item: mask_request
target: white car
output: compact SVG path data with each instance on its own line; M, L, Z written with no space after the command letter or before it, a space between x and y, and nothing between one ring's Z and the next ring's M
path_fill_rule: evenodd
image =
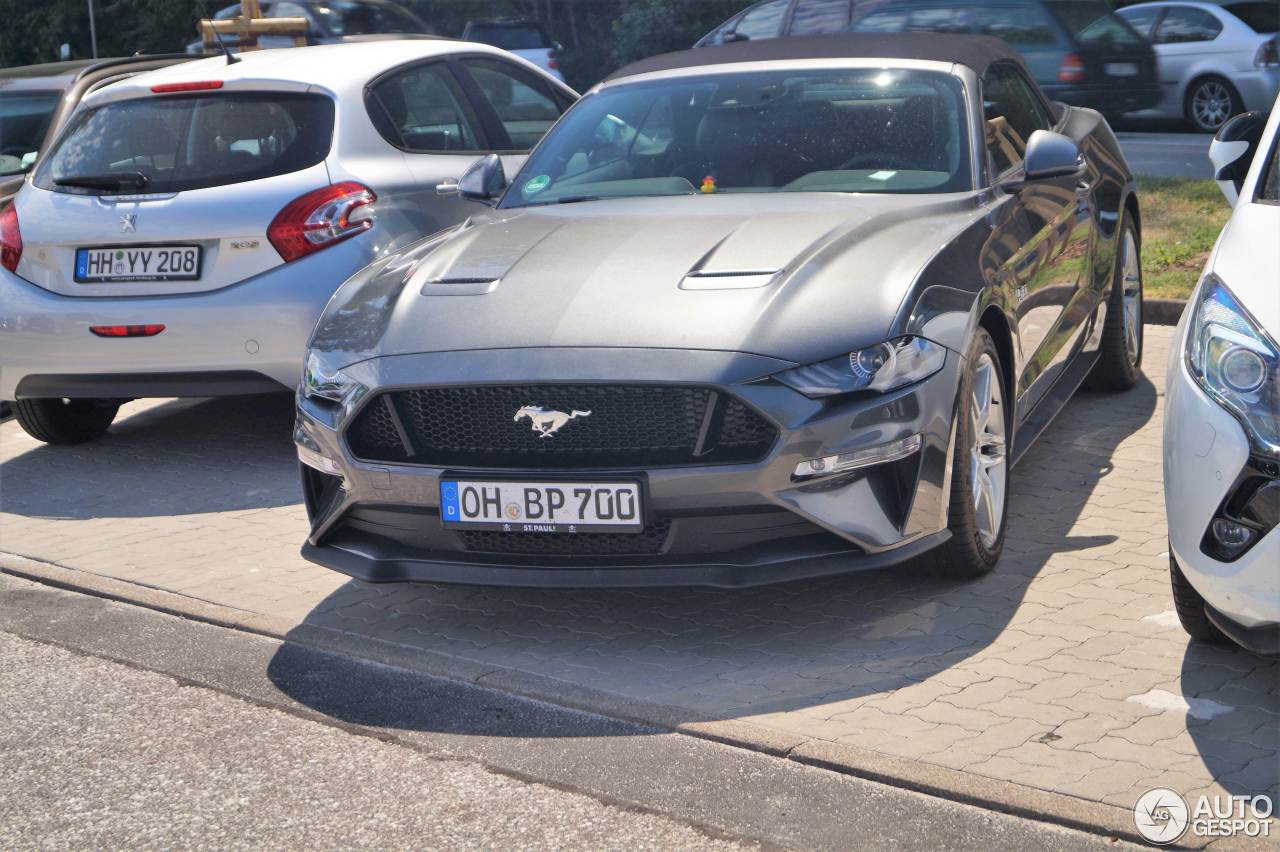
M221 55L135 76L90 94L0 218L0 400L15 401L16 418L32 437L55 444L93 439L108 428L122 400L151 396L205 396L293 389L300 379L305 342L326 301L343 281L375 259L466 218L476 205L443 195L478 157L498 151L513 170L577 94L530 64L489 46L444 40L405 40L251 52L230 63Z
M1280 93L1280 50L1276 37L1280 6L1275 0L1224 0L1220 3L1163 1L1136 4L1115 12L1154 45L1163 99L1153 110L1134 114L1186 119L1203 132L1214 133L1231 117L1247 110L1266 110Z
M1235 207L1177 329L1167 373L1164 437L1164 480L1170 542L1170 568L1176 610L1186 631L1199 641L1231 639L1255 652L1280 653L1280 442L1280 138L1280 102L1265 123L1257 112L1239 116L1221 129L1210 153Z
M559 53L563 51L563 46L550 38L542 24L536 20L518 19L498 19L496 20L468 21L461 36L464 41L475 41L499 47L535 64L558 79L564 80L559 68Z

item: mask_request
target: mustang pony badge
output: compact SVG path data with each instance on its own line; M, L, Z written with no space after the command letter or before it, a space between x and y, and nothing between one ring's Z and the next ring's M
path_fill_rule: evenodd
M519 422L526 417L530 421L532 430L538 433L541 438L551 438L571 420L590 416L592 411L573 410L571 414L539 406L530 405L519 408L516 413L513 422Z

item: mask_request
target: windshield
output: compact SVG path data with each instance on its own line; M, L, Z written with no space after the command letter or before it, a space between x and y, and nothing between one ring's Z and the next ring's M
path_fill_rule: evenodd
M393 3L370 3L357 0L331 0L310 7L326 31L333 36L344 36L398 33L429 34L429 30L415 16Z
M177 192L264 178L306 168L322 161L329 151L334 117L333 101L321 95L274 92L154 97L109 103L80 113L40 167L34 182L40 188L65 192L101 194Z
M971 188L963 88L957 77L939 72L875 69L837 69L719 74L621 85L588 96L572 108L537 147L501 203L509 207L611 197L795 191L901 193L963 191Z
M61 94L56 91L0 94L0 176L18 174L30 167L35 160Z
M1106 3L1095 0L1053 0L1047 5L1082 46L1102 45L1123 46L1136 46L1142 44L1143 39L1119 17L1112 12Z
M532 26L494 25L479 24L468 28L466 39L495 46L507 50L532 50L550 48L550 43L539 28Z
M1248 2L1230 3L1224 4L1223 8L1237 17L1257 33L1264 34L1276 33L1280 26L1280 5L1273 0L1248 0Z

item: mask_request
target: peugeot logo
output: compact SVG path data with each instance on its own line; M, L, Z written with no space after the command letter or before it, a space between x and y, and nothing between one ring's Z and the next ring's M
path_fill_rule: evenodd
M137 213L128 213L120 216L120 227L122 233L136 233Z
M513 422L518 423L522 420L527 418L530 422L532 430L544 439L552 437L569 422L575 419L589 417L592 411L573 410L570 414L540 406L528 405L518 409Z

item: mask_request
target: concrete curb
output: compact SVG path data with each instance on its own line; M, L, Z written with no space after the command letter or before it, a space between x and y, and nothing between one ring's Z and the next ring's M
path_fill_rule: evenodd
M788 733L737 720L711 719L690 720L688 710L629 698L543 676L500 667L238 609L163 590L0 551L0 572L43 584L155 610L164 613L446 679L462 681L556 705L704 739L999 812L1140 843L1130 810L841 744Z
M1174 299L1145 299L1143 302L1144 322L1155 325L1176 326L1186 305L1186 300Z

